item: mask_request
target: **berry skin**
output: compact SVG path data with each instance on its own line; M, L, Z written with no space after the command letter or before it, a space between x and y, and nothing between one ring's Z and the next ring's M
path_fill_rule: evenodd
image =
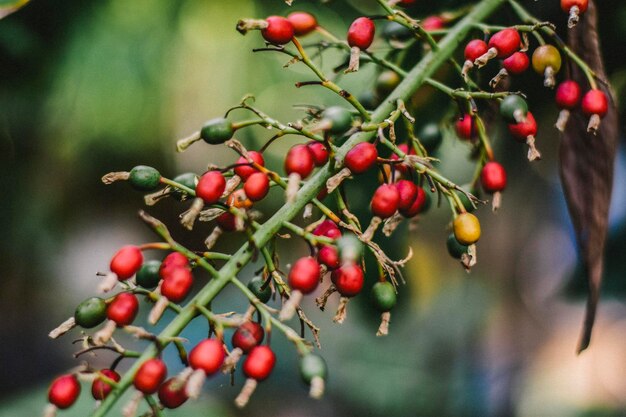
M248 179L248 177L259 171L258 170L249 165L242 165L234 168L234 172L244 181ZM249 151L248 154L251 159L260 166L264 166L265 161L261 153L256 151ZM236 164L249 164L248 160L242 156L236 161Z
M265 19L268 25L265 29L262 29L261 33L264 39L268 42L277 45L283 45L290 42L294 36L294 28L291 22L285 18L280 16L271 16Z
M324 144L320 142L315 141L311 141L306 144L312 154L315 166L319 167L325 165L328 160L329 156L328 150Z
M154 168L147 166L140 165L132 168L129 174L129 181L132 187L140 191L151 191L155 189L159 186L161 176L159 172Z
M270 183L267 175L261 172L253 173L245 182L243 187L246 196L252 201L260 201L269 193Z
M81 386L76 376L72 374L58 376L50 385L48 393L48 401L60 409L66 409L73 405L81 392Z
M375 165L378 155L375 145L368 142L363 142L354 146L346 155L344 161L345 166L353 173L358 174L364 173Z
M418 133L418 137L421 143L426 150L430 153L436 150L442 144L443 136L439 127L436 123L428 123L421 128Z
M180 267L189 267L189 261L187 257L179 252L173 252L168 254L161 263L159 273L162 277L166 275L168 270Z
M189 363L192 368L203 370L207 376L217 373L220 369L225 359L225 352L222 342L216 339L205 339L196 345L189 353Z
M120 327L128 325L132 323L136 316L139 308L139 303L136 296L130 293L119 293L109 304L107 308L107 318L115 322Z
M599 90L589 90L583 97L581 105L583 113L587 116L591 116L595 114L599 115L601 117L605 116L608 111L608 101L607 97L603 91Z
M529 136L535 136L537 132L537 125L533 115L529 110L526 116L526 120L523 122L507 125L510 132L515 139L520 142L525 142Z
M311 385L313 378L317 377L321 378L325 380L327 376L328 370L326 363L322 357L316 354L310 353L301 358L300 363L300 374L304 382Z
M315 167L312 153L306 145L299 144L292 147L288 152L285 159L284 167L287 174L297 173L303 179L310 175Z
M514 94L505 97L500 104L500 113L501 115L507 123L515 123L518 121L523 121L526 116L528 112L528 106L525 100L519 95Z
M378 281L372 288L371 293L372 299L374 306L378 311L383 312L387 312L391 310L396 304L397 300L396 292L393 286L390 282L386 281L382 282Z
M362 50L366 50L372 43L374 39L375 30L375 26L372 20L366 17L360 17L353 21L349 28L347 36L348 43L350 47L357 47Z
M495 33L489 40L488 47L497 49L497 57L502 59L507 58L519 49L521 41L520 35L516 29L508 28Z
M401 180L394 184L398 190L400 197L398 208L400 210L406 210L410 209L413 204L418 196L418 186L414 183L410 181L406 180Z
M162 275L163 279L161 287L161 294L174 303L179 303L185 299L189 292L193 283L193 276L189 268L184 267L168 268L166 273Z
M143 262L143 255L141 251L137 246L128 245L121 248L112 258L110 264L110 270L117 275L119 280L125 280L133 276L140 268Z
M75 310L74 317L76 324L86 329L95 327L103 322L106 318L106 314L107 306L105 301L98 297L91 297L80 303Z
M394 185L384 184L377 188L371 200L371 210L374 215L383 219L390 217L397 211L400 201L400 194Z
M346 297L353 297L360 293L364 284L364 275L361 267L353 263L343 264L339 269L332 272L331 279L341 296Z
M99 377L97 377L92 384L91 391L92 395L95 400L104 400L109 394L113 388L113 387ZM99 373L112 380L118 382L122 377L116 372L112 370L108 369L102 369Z
M139 270L136 275L136 279L137 285L147 289L151 289L155 288L158 284L161 278L160 274L161 262L156 260L150 260L145 262Z
M457 216L453 223L453 229L454 235L458 242L464 245L469 245L473 244L479 240L481 232L480 223L476 216L470 213L464 212Z
M482 170L480 178L483 189L488 193L493 193L502 191L506 188L507 180L506 172L503 166L497 162L492 161L485 164Z
M472 116L468 114L464 114L461 118L457 120L455 126L456 132L459 138L466 140L470 140L476 138L478 133L476 125Z
M322 222L313 230L313 234L317 236L323 236L335 239L339 238L342 234L338 226L331 220L326 219Z
M188 397L185 391L185 384L180 381L175 377L173 377L164 382L159 388L158 392L158 396L161 403L165 408L172 409L178 408L187 401Z
M464 55L465 59L473 62L488 51L488 47L486 43L482 40L478 39L474 39L469 41L464 50Z
M233 125L225 118L217 118L206 121L200 132L200 136L206 143L214 145L221 144L230 139L234 133Z
M338 135L342 134L352 127L352 113L343 107L339 106L331 106L324 110L321 116L322 118L321 123L328 125L327 131L333 135Z
M265 282L261 276L254 276L250 281L247 286L248 288L261 302L266 303L270 300L272 293L270 286L268 285L263 288Z
M406 175L411 168L408 164L404 162L400 164L394 164L394 169L399 172ZM402 151L406 155L415 155L415 152L413 148L409 148L409 144L398 144L398 149ZM399 158L397 154L393 153L390 157L391 160L398 160Z
M201 199L207 204L213 204L219 201L226 187L226 182L224 176L218 171L209 171L201 176L196 187L196 196Z
M235 330L231 340L233 347L241 349L245 353L247 353L262 342L264 335L263 327L258 323L249 321L244 323Z
M526 71L530 64L530 60L527 54L523 52L517 51L507 58L503 60L503 66L509 74L515 75L519 75Z
M312 14L305 12L292 12L287 16L287 20L293 25L295 36L304 36L310 33L316 29L318 25L316 18Z
M551 45L542 45L535 49L532 56L532 65L534 70L539 74L543 75L547 68L550 67L554 70L555 73L559 71L561 67L562 61L561 56L557 48Z
M318 286L320 278L320 270L318 262L313 257L304 257L297 260L292 267L289 273L288 279L289 285L293 290L297 290L304 294L308 294L314 291Z
M381 72L376 81L375 89L378 97L385 97L394 90L401 81L400 77L395 71L389 70Z
M412 204L408 208L404 209L400 209L400 214L407 218L411 218L422 212L424 212L428 209L429 205L429 199L426 193L421 187L417 187L417 195Z
M577 106L580 101L581 95L581 90L580 85L576 82L572 80L566 80L559 84L556 91L556 95L555 99L556 103L559 108L564 109L573 110Z
M445 20L438 16L429 16L424 19L421 24L422 28L427 32L432 31L434 31L445 28Z
M236 219L234 215L228 212L223 212L216 220L216 221L219 227L224 231L235 231L236 229Z
M583 13L587 10L588 6L588 0L561 0L561 2L560 2L562 10L566 12L570 12L571 8L575 6L579 8L579 13Z
M195 189L198 180L198 176L194 173L184 173L175 177L173 180L174 181L188 187L193 190ZM177 189L174 189L171 195L179 201L183 201L181 200L188 195L185 192Z
M275 354L273 352L268 346L255 346L249 353L243 364L243 372L246 377L259 381L266 379L271 373L275 364L276 360Z
M446 245L448 252L453 258L457 259L461 259L462 255L468 253L468 246L460 244L455 237L454 233L452 233L447 237Z
M333 270L339 267L340 263L338 250L333 246L327 245L323 245L319 250L317 256L318 261L322 264L326 266L329 270Z
M164 362L157 358L152 358L142 364L135 375L133 381L135 388L145 394L155 394L167 376L167 368Z

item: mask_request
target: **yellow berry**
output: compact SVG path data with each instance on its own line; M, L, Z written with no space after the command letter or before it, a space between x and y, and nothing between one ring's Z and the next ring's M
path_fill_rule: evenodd
M453 227L454 235L458 242L464 245L469 245L473 244L479 240L481 232L480 224L478 218L472 214L465 212L457 216L453 223Z

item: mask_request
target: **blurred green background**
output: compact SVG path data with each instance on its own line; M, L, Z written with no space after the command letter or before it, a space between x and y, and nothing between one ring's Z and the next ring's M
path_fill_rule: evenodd
M47 332L71 314L76 304L96 291L96 272L106 269L111 256L120 245L155 239L135 215L144 199L125 184L103 185L99 178L108 171L127 170L140 163L155 166L167 177L189 171L202 172L209 162L229 164L235 156L226 149L198 144L182 155L174 152L175 140L197 130L206 119L220 115L247 93L254 93L259 107L286 122L303 116L292 104L334 105L339 99L315 87L293 88L294 82L314 79L300 64L284 70L285 56L250 52L263 44L256 32L243 37L234 30L236 19L289 13L283 1L68 0L63 2L35 1L0 22L0 217L2 270L0 304L0 417L39 415L45 403L45 390L52 377L79 363L72 359L74 332L59 341L48 340ZM231 404L243 380L238 376L234 388L224 376L212 380L202 399L167 415L238 416L620 416L626 414L626 309L623 302L626 288L625 156L619 156L607 262L607 280L591 350L576 358L574 351L583 314L584 281L577 274L576 250L559 183L556 158L559 138L552 126L557 112L537 76L530 74L513 85L528 91L534 115L540 115L539 145L545 160L529 166L524 152L496 124L493 136L498 157L506 167L510 178L502 210L495 216L485 207L479 211L484 230L478 265L469 277L445 251L447 208L433 208L410 234L404 227L391 239L383 239L392 258L404 258L409 244L415 251L387 339L374 337L379 322L364 296L351 303L348 319L341 327L331 322L332 312L320 313L310 301L304 306L322 329L322 352L331 369L327 394L322 401L309 400L298 376L295 350L279 335L272 340L280 358L274 376L260 387L246 410L238 411ZM622 53L626 36L626 3L617 0L600 2L600 30L609 74L619 97L624 97L626 82L626 56ZM379 13L372 0L322 2L296 0L294 8L312 11L327 28L342 37L351 20L364 13ZM471 176L471 168L465 161L469 149L448 135L440 152L442 171L459 182ZM376 74L367 64L360 73L341 80L341 85L357 95L370 89ZM565 18L555 1L523 1L540 16L563 25ZM417 123L423 123L440 110L431 90L422 93ZM149 211L173 226L183 208L169 200ZM198 247L211 227L200 224L191 236L174 226L174 236ZM295 138L287 138L269 148L266 160L274 167ZM238 293L228 290L216 305L225 311L246 306ZM417 1L415 16L426 16L437 8L459 6L460 0L434 4ZM259 127L240 137L250 147L258 147L269 135ZM84 389L80 405L60 415L85 416L93 405ZM367 207L368 195L349 190L352 207ZM197 341L205 330L193 325L183 335ZM342 60L330 53L322 65L329 71ZM280 197L261 206L268 213L279 206ZM298 253L284 244L285 264ZM110 358L103 355L89 359L104 366ZM378 41L371 50L381 52L390 47ZM223 250L236 249L237 240L223 243ZM248 267L240 277L246 281L256 268ZM175 357L168 350L171 370L177 370ZM367 219L367 209L356 210Z

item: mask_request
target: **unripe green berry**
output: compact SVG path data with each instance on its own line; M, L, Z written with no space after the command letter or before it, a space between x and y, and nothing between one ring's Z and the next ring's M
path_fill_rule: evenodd
M271 297L272 293L271 289L269 285L265 286L265 288L262 288L265 283L262 277L258 276L254 276L250 281L247 286L250 291L262 302L265 303L269 301Z
M386 40L394 40L399 41L411 39L414 35L412 30L396 22L391 22L387 23L383 28L382 35Z
M157 260L150 260L145 262L136 274L136 281L137 285L147 289L151 289L155 288L158 284L161 278L159 272L161 266L161 262Z
M363 245L359 239L353 234L347 233L340 237L337 241L337 246L340 257L342 262L358 262L362 255L363 251Z
M525 100L521 96L513 94L508 96L504 98L500 104L500 113L501 115L507 123L518 123L524 118L525 118L528 112L528 106Z
M428 123L422 127L419 132L418 135L419 140L426 150L429 153L434 151L442 144L443 136L439 127L436 123Z
M476 209L472 204L472 203L465 193L460 192L456 192L464 206L466 211L471 213L475 211ZM466 191L469 191L465 187L460 187ZM471 189L469 192L472 193Z
M223 143L233 137L234 131L233 125L225 118L216 118L208 121L204 124L200 132L200 136L206 143L215 145Z
M159 185L161 176L159 172L154 168L148 166L140 165L131 169L129 176L129 181L132 187L140 191L152 191L156 189Z
M98 297L91 297L80 303L75 310L74 317L76 324L84 328L92 328L103 322L106 318L106 310L107 306L105 301Z
M348 109L338 106L333 106L324 110L322 114L322 123L328 122L329 126L327 129L328 132L334 135L338 135L344 133L352 127L352 113Z
M456 259L461 259L462 255L468 253L468 246L460 244L453 233L448 236L446 243L447 249L450 255L451 256Z
M378 311L383 312L387 312L391 310L396 304L397 300L396 292L393 286L390 282L386 281L382 282L378 281L372 288L371 293L372 299L374 306Z
M376 91L379 97L385 97L395 89L401 80L400 76L394 71L390 70L387 70L380 73L376 81Z
M316 354L310 353L301 358L300 363L300 373L302 378L305 383L310 384L314 377L318 377L326 380L328 371L326 363L324 359L320 356Z
M184 173L177 176L172 180L183 185L193 190L195 190L198 180L198 176L194 173ZM181 190L175 189L172 194L173 197L180 201L184 199L188 195Z

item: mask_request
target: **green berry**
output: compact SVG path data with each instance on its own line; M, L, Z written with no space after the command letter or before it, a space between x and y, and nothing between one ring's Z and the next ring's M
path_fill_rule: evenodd
M394 40L399 41L411 39L414 35L412 30L396 22L390 22L385 25L382 32L382 36L387 40Z
M247 286L248 288L261 302L266 303L270 300L272 293L270 286L268 285L264 288L262 288L265 283L262 277L258 276L254 276L250 281Z
M92 328L103 322L106 318L106 313L107 305L103 299L96 297L91 297L80 303L75 310L74 317L76 324L84 328Z
M382 282L378 281L372 288L371 293L373 303L376 309L382 312L387 312L391 310L396 304L397 300L396 292L392 284L388 281Z
M453 233L448 236L446 244L449 255L456 259L461 259L462 255L468 253L468 246L460 244Z
M359 239L353 234L347 233L340 237L337 241L337 245L339 254L342 262L358 262L362 255L363 251L363 245Z
M148 166L140 165L132 168L129 174L129 181L131 185L134 188L140 191L152 191L156 189L159 185L161 176L159 172L154 168Z
M225 118L216 118L208 121L204 124L200 132L200 137L209 144L221 144L230 139L234 133L233 125Z
M434 151L442 144L443 136L439 127L436 123L428 123L421 128L418 134L418 137L421 143L424 147L429 153Z
M193 190L195 190L198 180L198 176L194 173L184 173L179 175L172 180L183 185ZM187 194L183 191L175 189L172 194L173 197L180 201L181 201L187 197Z
M373 92L369 90L365 91L359 95L358 99L365 109L369 110L373 110L380 104L379 100Z
M510 95L505 97L500 104L500 111L501 115L507 123L511 124L518 123L521 119L525 118L528 112L528 106L525 100L521 96L517 95Z
M137 285L147 289L151 289L155 288L158 284L161 278L159 272L161 266L161 262L157 260L149 260L144 263L136 274L136 281Z
M328 369L324 359L320 356L316 354L310 353L301 358L300 363L300 373L302 378L305 383L310 384L314 377L318 377L326 380L327 374Z
M333 106L324 110L322 114L322 122L329 122L328 132L334 135L338 135L344 133L352 127L352 113L348 109L338 106Z
M464 206L467 212L473 212L477 209L472 205L472 203L465 193L460 192L456 192ZM473 194L473 192L472 191L467 189L467 187L460 187L463 189Z
M385 71L381 72L376 81L376 91L379 97L385 97L395 89L401 80L400 76L394 71L390 70Z

